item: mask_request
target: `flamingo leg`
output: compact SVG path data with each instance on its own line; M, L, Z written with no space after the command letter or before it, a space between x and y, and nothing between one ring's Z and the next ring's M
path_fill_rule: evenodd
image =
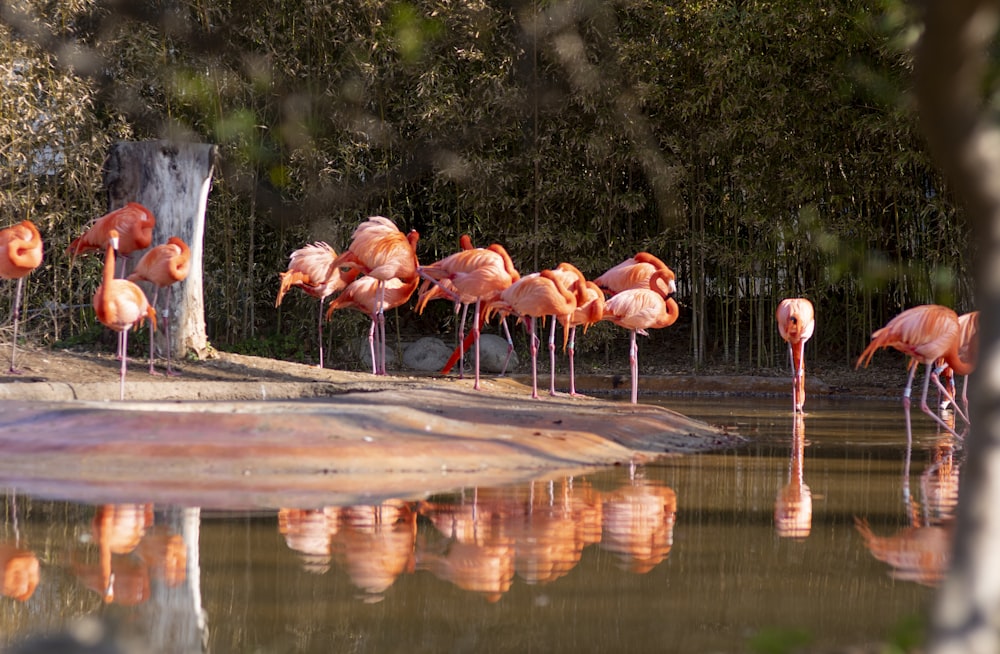
M575 369L574 362L576 325L571 328L568 345L569 367L569 374L570 396L577 396L575 384Z
M631 404L637 404L638 374L638 356L636 334L636 330L632 330L631 334L629 356L631 379Z
M795 364L792 342L788 342L788 349L789 361L792 369L793 385L793 413L797 410L796 406L798 394L798 383L797 372Z
M535 334L536 317L531 317L528 324L528 334L530 347L530 351L532 359L532 399L538 399L537 384L537 355L539 342Z
M163 312L167 359L167 363L166 376L179 376L183 373L172 368L171 359L171 342L170 311L173 287L168 285L167 290L167 302ZM321 305L321 317L322 315L322 303Z
M160 375L160 373L156 372L154 368L154 364L155 358L154 354L155 342L155 331L152 326L150 323L149 336L150 343L149 354L149 375ZM159 289L159 287L154 285L154 295L151 303L154 309L156 309Z
M323 305L325 298L320 298L319 305L318 328L318 342L319 364L318 366L320 369L324 368L324 353L323 330ZM168 349L169 347L169 339L168 341ZM167 324L169 325L169 320Z
M475 379L473 389L480 390L480 329L479 325L480 317L480 301L478 298L475 304L472 331L474 337L475 357Z
M927 397L929 389L929 384L932 377L937 385L943 390L932 365L928 365L924 381L920 407L922 411L933 419L940 426L957 438L961 438L954 429L950 426L934 412L930 409L927 403Z
M501 370L499 374L501 377L505 374L509 361L514 349L513 341L505 317L501 317L501 325L504 332L508 347L507 353Z
M378 332L379 346L379 368L376 374L386 375L386 340L385 325L384 306L385 284L383 280L378 283L377 299Z
M550 396L556 396L555 381L556 369L556 354L555 337L557 322L558 322L553 315L551 323L548 347L550 355L550 388L549 392Z
M372 374L377 375L377 362L375 348L375 334L377 317L373 314L371 317L371 323L369 331L368 340L372 366Z
M20 313L23 282L23 277L18 278L15 296L13 312L13 327L12 346L9 370L7 371L11 374L19 374L22 372L15 367L16 348L18 328L18 322Z
M939 392L945 399L945 403L951 405L954 412L964 420L966 424L970 424L967 414L964 412L955 399L954 392L954 388L948 389L940 382L939 374L938 370L934 370L931 376L937 387Z
M459 359L459 379L464 379L465 350L464 335L465 325L467 314L468 304L462 304L461 316L459 322L458 337ZM456 304L456 313L458 310L458 304ZM477 381L476 388L478 388L478 379Z
M124 400L124 388L127 364L127 358L125 354L127 351L127 338L128 330L126 327L119 335L119 342L121 350L123 354L121 358L120 379L120 400Z

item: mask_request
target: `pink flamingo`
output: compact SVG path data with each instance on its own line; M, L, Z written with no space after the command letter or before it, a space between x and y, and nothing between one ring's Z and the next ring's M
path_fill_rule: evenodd
M133 273L128 276L128 280L134 282L145 281L154 285L154 293L151 306L155 309L160 289L167 288L165 331L167 354L166 376L180 375L180 371L174 371L171 365L170 318L169 314L173 285L187 278L190 270L190 249L184 241L177 237L170 237L167 243L159 245L147 251L137 265ZM154 368L154 350L155 344L155 330L150 333L149 375L158 375Z
M43 257L43 245L39 231L31 221L25 220L18 224L0 230L0 279L17 279L13 312L13 327L12 346L9 373L14 374L20 373L15 364L18 321L20 313L24 277L39 266Z
M809 300L802 298L787 298L780 302L776 311L776 318L780 335L788 343L793 375L793 411L802 413L805 399L804 360L804 351L805 343L812 337L815 327L814 308Z

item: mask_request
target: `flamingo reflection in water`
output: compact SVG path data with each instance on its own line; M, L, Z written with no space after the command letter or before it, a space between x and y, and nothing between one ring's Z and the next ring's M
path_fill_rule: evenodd
M789 465L788 482L780 490L775 502L775 527L779 537L797 539L806 539L811 531L812 505L811 489L804 481L803 469L805 438L804 416L801 412L794 414L791 455Z
M932 462L921 475L922 506L912 499L909 488L909 450L904 471L904 503L909 525L889 536L879 536L874 533L866 519L855 517L856 527L873 557L891 566L893 578L933 586L942 580L949 564L954 532L954 511L957 504L959 469L953 460L954 442L952 434L941 434L932 452ZM946 417L953 427L955 415L948 413Z
M13 541L0 542L0 571L2 575L0 582L0 594L20 602L25 602L32 596L40 581L40 563L34 552L23 546L18 525L18 511L15 497L10 508L14 534Z
M601 542L601 502L599 493L587 482L566 478L557 484L553 481L533 483L529 486L529 497L523 505L527 509L519 516L511 511L510 532L515 541L515 573L529 584L543 584L551 582L567 574L579 563L585 546Z
M383 600L385 592L401 574L414 572L414 552L416 537L416 514L409 503L398 500L391 500L375 506L354 506L342 508L339 513L339 526L332 538L332 552L339 565L343 567L354 585L365 593L362 598L365 602L374 603Z
M73 561L74 572L84 585L98 593L107 604L135 605L144 602L150 597L151 579L161 580L173 588L184 581L186 569L186 550L182 537L153 525L153 506L149 504L106 504L98 507L92 522L92 539L97 547L99 555L97 565Z
M672 547L673 531L676 517L677 501L675 490L635 473L627 485L603 496L603 532L600 547L619 556L623 568L638 574L646 574L667 558Z
M287 546L301 556L304 569L309 573L321 574L329 571L331 560L331 537L338 532L339 520L339 510L335 507L325 507L321 509L306 509L280 508L278 514L279 533L284 536Z
M416 569L429 571L440 579L448 581L462 589L482 595L488 602L496 602L510 589L515 572L515 544L504 525L505 519L509 520L510 512L519 510L517 504L497 498L486 498L481 502L476 489L471 502L448 503L420 502L419 510L435 527L435 533L421 535L417 542Z

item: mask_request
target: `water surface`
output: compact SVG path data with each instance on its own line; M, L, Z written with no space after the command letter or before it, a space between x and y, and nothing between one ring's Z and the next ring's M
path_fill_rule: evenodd
M739 450L668 458L632 469L623 466L503 488L464 488L416 501L389 501L377 506L262 507L253 512L152 505L132 496L101 506L26 496L8 484L0 540L0 564L4 564L4 645L31 634L61 630L83 616L112 617L125 633L135 631L157 652L607 652L612 651L747 652L764 633L791 634L818 650L883 641L904 621L925 611L945 561L949 521L957 492L960 457L919 411L914 413L914 444L908 476L902 410L897 402L809 400L809 414L797 425L785 399L667 398L662 403L692 417L735 428L749 440Z

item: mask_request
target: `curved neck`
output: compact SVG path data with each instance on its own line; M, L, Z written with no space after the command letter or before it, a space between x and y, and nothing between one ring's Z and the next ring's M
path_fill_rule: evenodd
M970 374L976 369L976 363L974 360L970 361L964 361L959 354L959 339L957 335L946 353L942 357L948 365L956 374L965 376Z
M111 242L109 241L106 252L106 256L103 273L103 284L106 290L114 279L115 259L114 247Z

